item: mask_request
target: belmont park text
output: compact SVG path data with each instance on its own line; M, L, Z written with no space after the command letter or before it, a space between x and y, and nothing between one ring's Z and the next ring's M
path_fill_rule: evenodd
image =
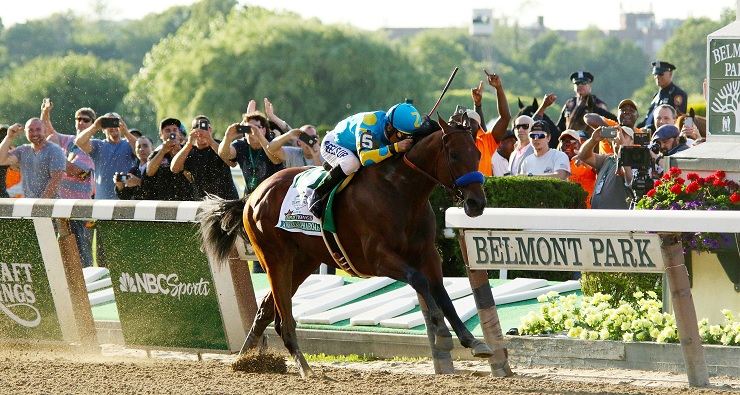
M651 245L652 239L631 238L594 238L572 237L512 237L500 236L472 236L476 264L484 264L546 266L572 266L580 268L584 266L609 267L629 267L656 268L655 263L648 250Z

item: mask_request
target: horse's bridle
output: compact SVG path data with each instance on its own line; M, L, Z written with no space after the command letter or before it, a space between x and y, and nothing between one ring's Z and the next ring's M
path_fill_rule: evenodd
M444 150L447 161L450 180L454 180L452 185L447 185L440 180L433 176L416 165L410 160L406 154L403 155L403 159L404 163L414 170L422 174L437 184L441 185L448 190L452 191L458 199L462 199L462 193L461 188L470 184L477 183L483 184L485 177L480 171L471 171L459 177L455 178L452 173L450 155L445 139L452 135L460 133L466 133L468 136L473 137L468 130L456 130L449 132L443 130L442 141L442 149Z

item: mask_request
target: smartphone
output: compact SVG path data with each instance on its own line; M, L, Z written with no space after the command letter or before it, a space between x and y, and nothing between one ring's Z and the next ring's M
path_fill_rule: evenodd
M610 127L606 126L601 128L601 135L603 138L612 139L616 137L617 132L617 128L615 127Z
M198 127L199 129L207 131L209 128L209 124L208 120L202 119L198 121Z
M313 147L318 141L317 137L315 136L308 135L307 133L303 132L302 131L299 135L299 139L311 147Z
M250 125L237 125L237 133L243 135L247 135L252 133Z
M113 117L109 117L111 118L102 118L101 121L101 127L104 128L115 128L119 127L120 123L120 119Z
M694 127L694 121L692 117L686 117L684 120L684 126L687 127Z

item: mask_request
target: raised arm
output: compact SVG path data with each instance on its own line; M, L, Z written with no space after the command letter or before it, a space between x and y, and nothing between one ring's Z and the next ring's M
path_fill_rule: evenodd
M601 127L597 127L594 131L591 136L581 147L577 155L577 159L587 164L593 168L598 170L603 162L604 155L598 155L594 153L594 149L603 139L601 135Z
M56 144L59 145L59 141L58 132L54 128L51 122L51 112L53 108L53 104L49 98L44 98L41 107L41 111L40 118L43 124L45 129L48 133L47 140Z
M130 133L130 132L126 124L122 118L121 117L119 124L119 130L123 135L126 139L131 147L132 151L132 152L136 152L136 145L137 137Z
M238 124L234 123L229 126L226 131L224 135L224 139L219 144L217 152L220 158L231 167L237 166L235 160L237 154L235 148L231 145L237 136L237 128Z
M486 72L489 84L496 90L497 100L497 108L499 113L499 117L492 128L491 131L496 142L500 142L507 130L511 120L511 116L508 103L500 76L496 74L489 74Z
M197 137L198 130L194 128L190 133L186 142L182 148L175 155L172 160L170 164L170 170L174 173L181 173L184 169L184 165L190 152L195 144Z
M97 131L101 130L101 119L104 117L98 117L93 124L78 134L75 140L75 144L86 153L89 154L92 150L92 145L90 141L91 139Z
M23 126L17 123L8 127L7 133L5 137L0 145L0 165L7 166L15 166L18 162L18 158L14 155L9 154L12 143L15 139L23 130Z
M286 160L285 159L285 155L282 147L290 142L294 138L296 138L303 132L299 129L291 129L290 131L277 137L270 142L267 147L268 153L278 158L282 161Z
M264 98L265 113L268 119L277 125L280 129L282 134L291 129L290 125L286 122L277 116L274 112L274 105L270 102L268 98Z

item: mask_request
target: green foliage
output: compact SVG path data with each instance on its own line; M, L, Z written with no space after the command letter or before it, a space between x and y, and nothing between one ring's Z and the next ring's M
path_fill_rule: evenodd
M486 179L485 186L488 207L513 208L586 208L585 201L587 194L578 183L567 182L554 178L514 176L515 177L492 177Z
M541 177L487 177L484 186L487 199L487 207L510 208L585 208L586 193L579 184L564 181L557 179ZM444 237L443 232L445 225L444 215L446 209L455 205L449 192L438 186L432 193L430 202L436 218L437 232L436 244L443 261L443 272L445 276L465 276L465 269L457 238L449 239ZM565 280L571 278L571 272L552 272L516 271L511 274L522 277L532 277L545 278L553 280Z
M161 41L147 56L144 67L132 82L125 102L127 111L139 119L160 119L166 116L188 119L200 113L208 115L221 135L228 124L238 120L248 100L269 97L279 115L290 123L332 124L353 113L387 108L406 97L414 98L421 107L428 103L424 75L416 71L409 58L398 49L372 36L347 27L321 25L316 21L304 21L292 14L276 14L254 6L244 10L234 10L227 16L209 15L209 25L194 25L189 21L176 34Z
M0 80L0 103L0 120L5 123L24 122L29 118L39 116L41 102L44 97L50 97L54 103L54 127L61 132L69 132L74 130L73 114L79 107L90 107L100 114L118 109L126 89L126 68L114 61L102 61L90 55L70 55L65 57L37 58L21 66L14 69Z
M658 274L626 273L606 273L584 272L581 278L581 289L584 295L593 295L600 293L612 295L612 299L614 303L625 302L634 302L635 300L632 294L637 291L647 292L648 291L655 291L658 295L662 295L662 276Z

